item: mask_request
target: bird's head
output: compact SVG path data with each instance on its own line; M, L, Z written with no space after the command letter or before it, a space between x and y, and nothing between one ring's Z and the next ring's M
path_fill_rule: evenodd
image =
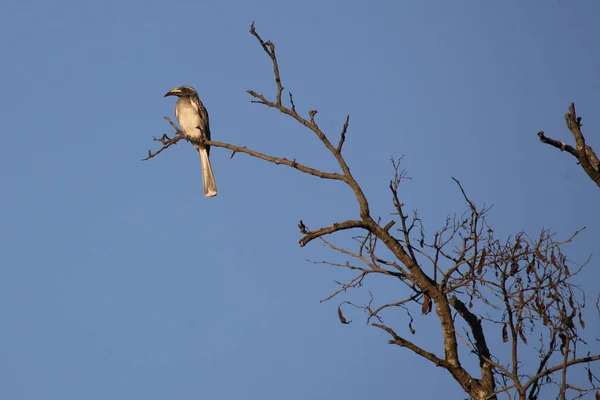
M177 87L171 90L164 95L164 97L171 96L184 97L193 96L197 96L197 92L194 88L190 86L185 85L183 86Z

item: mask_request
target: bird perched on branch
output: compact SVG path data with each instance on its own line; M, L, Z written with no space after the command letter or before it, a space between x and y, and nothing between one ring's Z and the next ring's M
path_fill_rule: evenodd
M193 87L184 85L186 86L177 87L166 93L164 97L173 95L179 97L175 107L176 116L182 129L185 134L193 138L199 138L203 137L206 141L211 139L208 113ZM210 146L201 145L194 143L194 146L199 153L202 167L204 193L206 197L213 197L217 195L217 189L215 180L209 158Z

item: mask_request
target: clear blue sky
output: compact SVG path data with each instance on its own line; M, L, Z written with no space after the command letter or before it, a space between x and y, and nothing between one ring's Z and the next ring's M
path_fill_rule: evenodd
M154 144L150 137L172 132L162 116L173 115L174 98L162 98L169 89L184 84L195 86L209 111L213 138L330 169L334 165L316 139L294 122L248 100L247 88L274 96L271 65L247 28L254 19L262 36L276 43L285 86L294 93L299 110L318 109L320 126L337 136L347 112L352 114L346 149L351 168L371 199L373 215L386 216L392 210L387 185L392 173L389 157L405 155L403 163L413 179L402 188L408 209L418 208L432 234L448 213L462 212L464 205L451 176L459 178L477 204L494 204L491 218L499 235L551 227L563 238L582 226L589 227L569 249L570 259L580 263L597 250L600 236L599 191L570 157L538 142L536 133L543 128L549 136L571 142L563 117L571 100L575 102L590 144L600 150L600 3L596 1L400 1L396 2L334 1L75 1L5 0L0 8L1 77L0 112L2 121L0 227L0 396L4 399L326 399L464 398L448 375L405 350L388 345L386 333L362 324L361 313L348 313L356 322L347 326L337 322L336 303L318 303L348 274L304 261L325 259L329 253L318 243L299 249L298 219L313 227L358 216L355 201L343 186L303 176L295 171L217 149L210 153L220 192L216 199L203 198L199 160L191 146L179 145L147 163L139 161ZM598 294L598 254L580 280L592 300ZM589 307L588 329L599 331L598 316ZM426 321L414 324L421 341L427 339ZM433 334L430 341L435 350L441 346Z

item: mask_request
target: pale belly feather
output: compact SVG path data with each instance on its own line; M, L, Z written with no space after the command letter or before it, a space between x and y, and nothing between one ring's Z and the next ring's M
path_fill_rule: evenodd
M202 132L198 128L201 124L201 120L196 110L192 107L182 107L177 110L176 115L180 123L182 130L188 135L192 137L200 137Z

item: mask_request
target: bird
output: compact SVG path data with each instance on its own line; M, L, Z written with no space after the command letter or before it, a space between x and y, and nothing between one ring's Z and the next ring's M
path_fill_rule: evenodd
M181 128L186 135L195 138L203 138L210 141L211 136L208 113L202 102L199 98L196 90L190 86L185 85L172 89L164 95L164 97L173 96L179 97L175 107L175 114ZM210 146L193 143L200 156L202 170L204 195L207 197L213 197L217 195L217 187L209 157L210 150Z

